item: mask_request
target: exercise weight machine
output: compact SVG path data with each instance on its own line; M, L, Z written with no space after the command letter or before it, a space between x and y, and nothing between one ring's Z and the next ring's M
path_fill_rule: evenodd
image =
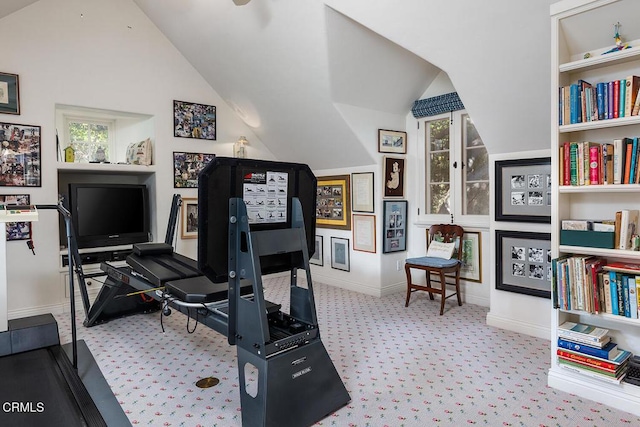
M299 164L215 157L199 175L198 204L198 260L194 261L174 252L170 242L135 245L125 268L106 262L100 266L108 276L84 324L91 326L104 320L102 313L118 314L119 295L143 291L167 308L171 307L226 336L229 343L237 348L243 426L309 426L350 402L350 397L321 340L317 319L308 254L314 250L316 178L307 166ZM290 277L289 314L282 311L282 304L265 300L263 289L262 274L288 272ZM257 378L257 388L247 389L247 371L255 371ZM298 285L298 271L305 273L306 287Z

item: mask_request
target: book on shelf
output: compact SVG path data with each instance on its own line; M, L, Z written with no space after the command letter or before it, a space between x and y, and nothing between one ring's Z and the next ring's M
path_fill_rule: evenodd
M621 351L617 346L617 344L611 341L601 348L595 347L572 341L561 338L558 338L557 342L558 348L564 349L605 360L616 360L621 353Z
M609 369L587 363L581 362L577 360L567 358L563 356L558 355L557 358L558 363L565 365L572 366L581 370L581 371L593 373L601 375L605 377L612 378L620 378L624 377L628 367L626 363L618 365L616 369Z
M628 284L628 288L627 293L628 291L629 313L629 317L633 319L638 319L638 308L637 291L638 293L637 283L640 276L628 276L627 278Z
M596 327L591 325L567 321L558 326L558 336L569 340L581 342L592 343L596 346L601 348L610 341L610 337L607 335L609 331L608 329Z
M604 143L602 146L602 154L603 158L602 162L603 180L603 184L613 184L614 180L614 148L612 143Z
M637 93L635 102L633 108L631 116L639 115L640 111L640 87Z
M618 117L624 117L625 115L625 109L626 87L626 79L621 79L619 82L619 113Z
M609 262L602 268L605 270L612 271L616 271L626 273L636 273L640 274L640 264L631 263L623 262Z
M603 359L587 355L579 352L561 348L557 348L557 355L565 360L570 360L591 367L601 369L605 371L614 372L618 371L623 367L625 362L630 358L631 354L629 351L620 349L618 355L613 359Z
M575 366L570 362L562 360L559 360L558 366L562 369L576 373L590 378L595 379L609 383L614 384L620 384L624 377L624 373L621 374L620 377L614 377L595 372Z
M637 97L638 91L640 88L640 76L631 75L626 78L625 106L625 116L629 116L633 115L633 110Z
M614 152L614 162L613 166L614 170L614 175L613 180L614 184L621 184L623 181L623 172L625 161L623 147L626 147L625 138L617 139L613 140Z
M616 103L614 103L614 85L615 85L614 81L611 81L607 83L608 87L608 99L609 107L607 113L607 118L609 119L613 119L614 117L614 110L617 109Z
M621 209L620 234L620 239L618 249L624 250L631 249L632 245L631 238L635 234L637 229L640 211L635 210Z

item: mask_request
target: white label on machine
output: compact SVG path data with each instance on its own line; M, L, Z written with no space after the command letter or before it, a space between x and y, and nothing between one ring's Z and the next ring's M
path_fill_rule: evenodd
M247 212L250 224L259 223L279 223L287 221L287 202L288 174L284 172L268 172L249 172L244 175L243 182L243 199L247 208Z

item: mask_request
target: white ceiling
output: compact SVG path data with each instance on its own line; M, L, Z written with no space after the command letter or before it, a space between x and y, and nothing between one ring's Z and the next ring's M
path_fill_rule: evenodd
M345 105L355 107L380 121L379 127L387 128L383 122L403 124L414 100L422 96L442 69L447 73L473 118L490 152L500 152L547 148L550 125L550 35L549 0L490 0L482 1L402 0L254 0L243 6L235 6L232 0L132 0L235 111L278 159L307 163L315 170L375 164L377 130L365 136L352 130L363 128L362 123L348 122L358 119L342 113ZM1 0L0 18L35 1L31 0Z

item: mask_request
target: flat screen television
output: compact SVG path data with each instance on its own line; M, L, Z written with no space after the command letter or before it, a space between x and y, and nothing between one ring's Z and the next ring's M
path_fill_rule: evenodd
M315 241L316 177L306 164L220 157L214 157L200 173L198 179L198 267L211 281L218 283L227 281L228 263L229 201L232 197L243 198L247 207L248 219L251 231L269 230L287 228L291 228L292 208L292 197L299 198L302 207L307 245L309 256L315 252ZM301 264L301 252L269 255L260 259L263 274L286 271Z
M125 245L142 242L148 242L150 238L149 203L147 186L138 184L121 184L69 183L69 209L71 213L74 233L79 248L87 248Z

